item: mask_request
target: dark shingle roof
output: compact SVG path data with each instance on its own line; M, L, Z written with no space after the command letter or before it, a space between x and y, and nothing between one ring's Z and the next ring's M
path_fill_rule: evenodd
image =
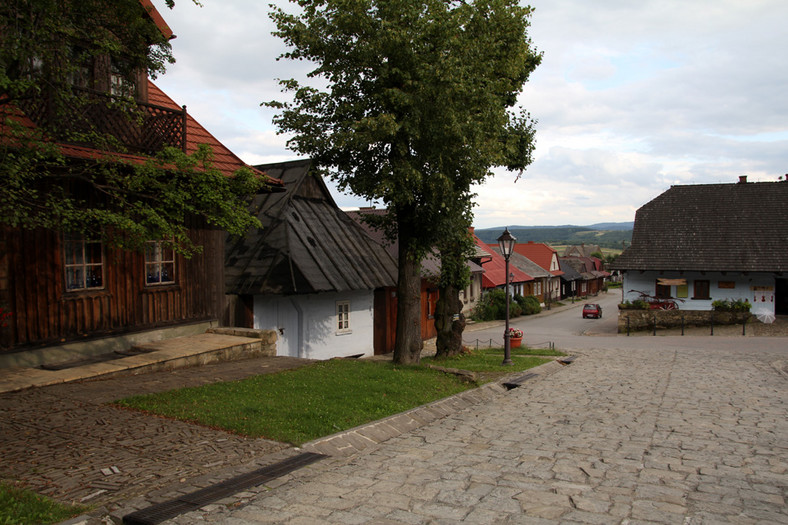
M374 241L336 205L322 179L309 171L310 160L256 166L256 168L284 182L286 192L256 195L250 207L262 223L264 228L248 233L244 238L228 238L225 269L227 294L297 294L336 291L369 290L396 284L396 264L384 247Z
M751 183L742 182L735 184L720 184L675 186L637 210L631 245L615 262L614 268L625 270L748 271L776 272L788 271L788 182L771 182Z

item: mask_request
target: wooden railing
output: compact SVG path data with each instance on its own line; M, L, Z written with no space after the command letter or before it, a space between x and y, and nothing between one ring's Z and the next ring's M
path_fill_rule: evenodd
M57 140L71 144L96 147L100 137L112 137L131 153L154 154L168 146L186 150L186 107L179 110L138 102L133 102L96 91L80 88L74 90L74 96L62 99L49 96L33 96L17 99L16 103L35 124L44 129Z

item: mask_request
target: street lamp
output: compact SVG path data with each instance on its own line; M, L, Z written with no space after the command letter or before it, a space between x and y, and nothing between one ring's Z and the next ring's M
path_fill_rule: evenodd
M511 235L507 227L501 236L497 240L501 254L505 260L505 291L506 299L505 322L504 345L504 359L501 365L513 365L510 353L511 349L510 344L509 321L510 313L509 282L509 259L513 251L514 246L516 242L516 238Z

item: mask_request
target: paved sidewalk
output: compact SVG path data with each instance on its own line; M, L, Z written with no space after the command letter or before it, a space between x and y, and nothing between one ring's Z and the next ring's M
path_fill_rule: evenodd
M652 348L648 350L593 350L557 373L389 440L374 449L348 458L332 457L292 473L264 487L238 495L238 499L177 517L170 523L311 523L384 523L389 524L440 523L620 523L625 524L788 523L788 380L785 370L788 348L785 339L774 339L756 351L733 343L711 350Z

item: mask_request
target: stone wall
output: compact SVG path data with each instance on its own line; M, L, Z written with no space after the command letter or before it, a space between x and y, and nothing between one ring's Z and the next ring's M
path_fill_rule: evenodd
M627 319L629 319L629 327L631 331L654 330L655 320L657 329L676 328L683 326L710 326L712 322L716 325L727 325L740 324L752 317L749 312L727 312L684 310L654 310L620 309L618 319L618 333L627 333Z

